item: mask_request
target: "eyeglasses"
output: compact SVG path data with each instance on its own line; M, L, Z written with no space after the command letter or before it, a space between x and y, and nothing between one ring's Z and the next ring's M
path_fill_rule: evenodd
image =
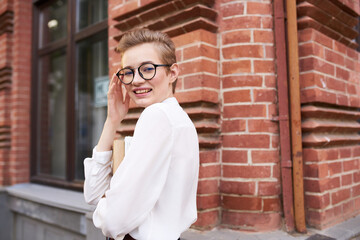
M145 80L151 80L156 74L156 68L158 67L162 67L167 66L165 67L169 67L172 65L166 64L158 64L148 63L144 63L137 68L138 70L139 75ZM135 69L129 68L124 68L119 70L116 74L116 75L122 83L127 85L132 83L133 80L135 75Z

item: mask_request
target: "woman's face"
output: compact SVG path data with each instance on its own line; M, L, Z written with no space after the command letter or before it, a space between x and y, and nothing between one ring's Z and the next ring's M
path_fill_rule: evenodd
M178 65L174 63L171 67L169 72L167 67L156 67L156 75L150 80L144 80L140 75L137 68L144 63L164 64L161 60L154 44L152 43L146 43L132 47L125 51L122 58L122 68L133 68L135 73L132 83L128 85L124 85L130 97L135 103L137 105L141 107L146 107L152 105L152 104L161 102L168 98L173 96L172 89L172 84L176 79L178 75Z

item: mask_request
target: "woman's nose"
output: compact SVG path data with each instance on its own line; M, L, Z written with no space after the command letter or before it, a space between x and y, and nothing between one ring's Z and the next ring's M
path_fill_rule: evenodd
M143 83L146 81L140 76L140 72L139 74L138 70L135 70L134 74L134 78L132 84L134 85L138 85Z

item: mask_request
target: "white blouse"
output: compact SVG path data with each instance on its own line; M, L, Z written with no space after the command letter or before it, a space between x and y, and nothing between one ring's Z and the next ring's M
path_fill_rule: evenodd
M111 161L112 151L102 152L97 152L95 147L93 151L93 157L84 159L85 172L84 195L87 203L97 205L93 218L94 225L102 230L103 235L121 240L128 233L134 238L140 240L174 240L179 238L181 233L188 229L197 219L196 199L199 165L199 152L198 139L195 127L188 116L178 103L175 98L169 98L161 103L156 103L144 109L136 125L133 138L122 162L113 176L111 178Z

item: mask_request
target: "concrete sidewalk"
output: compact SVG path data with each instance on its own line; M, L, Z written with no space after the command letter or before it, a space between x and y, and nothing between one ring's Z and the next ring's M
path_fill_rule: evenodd
M360 216L357 216L342 223L329 228L324 230L319 230L308 228L308 234L289 234L285 232L280 230L272 232L260 233L247 233L229 230L227 229L216 229L209 231L202 232L194 230L190 230L182 234L181 240L335 240L360 240Z

